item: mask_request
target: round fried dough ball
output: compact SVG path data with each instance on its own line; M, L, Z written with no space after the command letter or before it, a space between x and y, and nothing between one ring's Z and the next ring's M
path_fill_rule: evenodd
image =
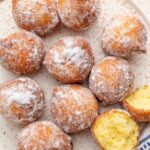
M23 30L18 31L20 32L16 32L3 39L0 40L0 61L3 67L12 72L18 75L23 75L37 72L40 69L43 58L45 54L45 51L44 46L41 39L35 35L36 34Z
M59 0L57 1L58 13L60 18L63 24L67 27L77 31L84 30L90 27L93 22L95 22L96 18L97 11L96 6L96 0L63 0Z
M90 90L79 85L74 85L65 85L56 87L53 92L50 103L50 110L52 118L56 124L66 132L69 133L73 133L78 132L82 130L86 129L90 127L94 120L98 115L99 109L99 105L95 97L91 91Z
M23 129L22 130L19 134L18 139L18 145L17 150L73 150L72 146L72 142L71 137L66 134L62 131L53 123L49 121L38 121L40 122L36 122L29 125Z
M122 101L130 92L133 86L134 76L128 63L128 62L120 58L116 57L107 57L105 58L94 66L91 72L89 80L89 86L90 88L100 101L102 101L104 105L109 104L113 104Z
M115 17L111 20L109 22L106 26L103 32L102 37L102 47L105 54L110 55L126 58L132 55L132 53L137 53L137 52L141 53L146 52L146 48L145 47L147 38L146 29L142 21L137 16L127 15L124 16L120 15L122 16L117 16Z
M0 112L3 116L9 120L18 124L20 124L25 125L35 121L36 120L42 115L45 103L45 98L44 93L43 91L35 81L29 78L25 77L22 77L20 78L8 81L4 83L0 86Z
M80 37L64 37L57 42L51 47L46 55L44 60L44 64L49 73L56 79L63 83L77 83L81 82L85 80L89 74L92 68L94 62L94 58L90 44L84 39Z
M40 35L43 35L47 33L52 31L56 26L59 22L59 19L56 6L55 0L12 0L12 9L14 18L19 27L30 31L34 31L36 33Z

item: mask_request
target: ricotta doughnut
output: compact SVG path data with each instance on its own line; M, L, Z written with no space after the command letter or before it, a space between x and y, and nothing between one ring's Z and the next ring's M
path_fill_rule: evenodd
M78 132L82 130L86 129L90 127L94 120L98 115L99 109L99 105L95 97L90 90L79 85L78 85L72 84L74 85L64 85L56 87L54 89L50 102L50 113L51 111L52 120L61 128L66 132L69 133L73 133Z
M43 114L43 112L45 104L45 98L44 93L43 91L35 81L29 78L25 77L21 77L21 78L10 80L0 85L0 114L1 114L10 121L18 124L25 125L35 121L36 120Z
M120 16L116 16L111 19L105 27L102 36L102 48L105 54L115 56L126 58L130 56L134 53L141 53L146 52L146 45L147 35L146 28L143 22L137 16L129 15L122 15Z
M50 32L58 25L59 21L55 0L12 0L12 10L14 18L19 27L31 31L33 31L39 35L43 35Z
M20 31L10 34L9 36L3 39L0 39L0 62L3 67L12 72L18 75L22 75L29 74L37 72L40 68L45 54L45 51L44 46L42 40L33 33L24 30L20 30Z
M84 30L90 27L93 22L95 22L97 14L97 7L96 9L97 4L97 0L57 0L57 3L58 13L62 23L67 27L76 31Z
M101 61L94 65L89 78L89 86L90 88L100 101L102 101L104 105L117 103L118 102L122 101L131 91L133 86L134 76L128 63L128 62L120 58L116 57L106 57Z
M43 63L51 76L52 76L59 81L63 83L78 83L83 81L86 79L90 72L94 63L94 58L91 46L90 45L86 40L81 37L64 37L54 44L52 46L47 53L44 60L44 63Z
M62 131L53 123L49 121L39 121L29 125L23 129L21 131L18 136L18 139L17 150L73 150L72 146L72 142L71 137L66 134Z
M103 150L136 150L136 146L138 145L139 129L140 131L139 126L126 111L121 110L117 109L113 109L103 113L99 116L96 119L92 126L92 132L97 141L101 146Z
M150 122L150 86L143 86L136 90L131 94L129 95L131 96L126 97L124 101L123 102L124 108L132 115L135 120L145 122Z

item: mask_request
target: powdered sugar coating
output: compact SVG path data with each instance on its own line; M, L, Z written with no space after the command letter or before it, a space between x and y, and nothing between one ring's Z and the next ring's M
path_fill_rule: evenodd
M85 129L90 127L94 120L98 115L99 109L99 105L95 97L90 90L79 85L74 85L67 85L59 86L55 88L50 101L50 109L52 118L56 124L66 132L69 133L73 133L78 132Z
M116 57L106 57L100 62L94 65L94 66L91 72L89 80L89 86L90 88L98 98L101 101L106 105L107 104L111 104L116 103L121 101L129 94L132 89L133 86L134 76L128 63L128 62L120 58Z
M105 28L102 35L102 47L105 53L109 55L117 56L122 57L126 57L124 58L131 56L132 53L138 52L143 53L141 52L146 52L146 47L145 49L147 37L146 29L143 23L140 18L135 15L131 14L133 15L122 15L113 17L108 23Z
M53 123L49 121L40 121L31 124L25 128L19 133L18 140L18 146L17 150L54 150L72 150L72 142L71 137L66 134L62 131Z
M16 123L21 124L28 124L36 120L42 115L45 103L45 98L44 93L43 91L35 81L29 78L25 77L22 77L17 79L5 82L5 83L0 86L0 113L9 120Z
M93 22L95 22L95 21L97 17L97 0L63 0L57 0L57 4L58 12L60 18L63 24L67 27L77 31L84 30L90 27Z
M43 35L47 33L52 31L56 26L59 22L59 20L56 7L55 0L14 0L12 1L13 7L13 15L16 22L21 28L28 30L33 31L40 35Z
M90 45L87 41L80 37L64 37L57 42L51 47L46 55L44 60L44 64L50 74L55 78L60 81L64 83L76 83L84 81L87 77L92 68L94 61L94 59L92 49Z
M0 42L0 63L1 63L3 67L16 74L20 75L32 73L36 72L40 69L41 63L45 54L45 51L43 43L41 39L33 33L24 30L20 30L20 31L10 34L9 36L4 39L1 39Z

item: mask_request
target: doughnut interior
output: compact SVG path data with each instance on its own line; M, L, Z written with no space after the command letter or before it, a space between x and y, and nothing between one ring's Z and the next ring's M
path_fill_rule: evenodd
M98 117L93 125L92 131L99 144L101 145L104 150L133 150L136 145L137 145L139 133L139 128L135 121L126 113L124 112L118 111L114 110L116 111L109 111L105 113Z
M137 109L143 109L147 111L148 110L150 110L150 86L146 86L142 87L137 90L132 94L128 97L126 99L125 101L129 104L127 105L129 105Z

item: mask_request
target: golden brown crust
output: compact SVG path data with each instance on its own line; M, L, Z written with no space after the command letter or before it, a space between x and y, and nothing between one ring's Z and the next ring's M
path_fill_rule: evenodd
M96 99L90 90L79 85L65 85L63 86L59 86L55 88L50 102L50 109L52 118L56 124L66 132L69 133L73 133L78 132L82 130L86 129L90 127L94 120L97 116L99 111L99 105Z
M36 0L32 1L28 0L13 0L12 3L13 6L12 7L13 15L16 22L21 28L31 31L31 30L35 32L40 35L43 35L47 33L52 31L56 26L59 22L56 5L54 0Z
M96 0L85 0L87 1L81 0L58 0L57 3L58 13L62 22L65 26L74 30L77 31L83 30L89 28L94 21L95 21L97 17L96 18L97 13L96 6Z
M41 39L33 33L24 30L20 30L20 31L10 34L9 36L5 38L0 40L0 61L3 67L14 73L18 75L22 75L34 73L38 71L40 69L43 58L45 54L45 51L43 43Z
M56 79L63 83L79 83L85 80L89 74L91 70L94 63L94 58L91 46L90 45L84 38L80 37L65 37L61 39L58 42L54 43L47 53L46 55L43 63L50 74L51 75Z
M135 120L142 122L149 122L150 120L150 110L148 111L147 109L147 111L143 109L138 109L132 106L126 101L124 99L123 104L124 108L132 115Z
M123 16L116 16L110 20L103 32L102 37L102 47L105 54L115 56L126 58L132 55L132 53L137 52L141 53L146 52L145 43L146 45L147 36L146 29L144 25L140 19L136 16L131 15L127 15Z
M72 142L71 137L66 134L62 131L53 123L49 121L38 121L40 122L36 122L29 125L23 129L22 129L20 133L19 132L18 141L17 150L35 150L33 149L40 150L73 150Z
M94 131L95 127L96 124L98 120L108 114L108 113L111 114L115 112L122 112L126 113L130 116L130 118L134 120L135 119L131 116L129 115L131 114L128 114L129 113L121 109L113 109L109 110L105 112L104 112L97 117L93 123L92 128L91 126L91 131L93 136L96 140L99 145L101 146L102 150L108 150L104 148L106 147L102 147L102 144L100 143L99 142L95 135ZM136 150L137 145L138 147L138 142L137 143L133 148L132 150ZM140 126L138 130L139 132L140 134ZM138 135L137 140L138 141L139 137ZM138 123L137 124L138 126Z

